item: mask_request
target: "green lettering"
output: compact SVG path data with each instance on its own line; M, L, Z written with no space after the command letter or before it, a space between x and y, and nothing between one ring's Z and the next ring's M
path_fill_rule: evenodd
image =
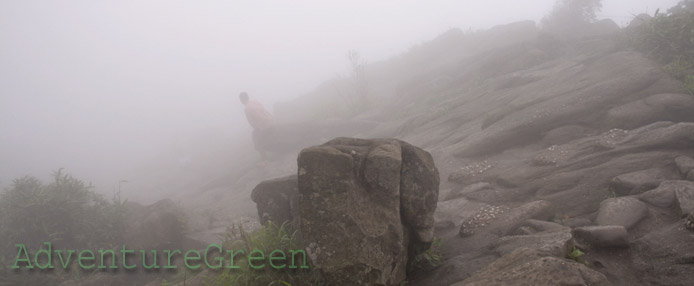
M94 253L90 250L83 250L79 253L78 258L78 263L81 268L86 269L90 269L96 266L94 265L96 264L87 265L83 264L83 260L90 261L94 261L95 259ZM88 256L84 255L86 254L90 254Z
M194 270L200 268L201 265L191 265L187 262L190 260L194 260L192 261L198 260L198 262L201 258L200 253L196 250L189 250L185 253L184 258L184 263L189 269L193 269ZM188 254L190 254L193 253L197 256L193 257L192 257Z
M281 260L282 262L286 260L286 256L284 252L282 250L276 249L277 250L273 250L270 254L270 259L269 257L271 267L275 269L282 269L286 267L286 264L276 265L272 262L276 260ZM276 256L273 254L277 253L281 254L281 258L280 256Z
M71 259L72 254L76 252L75 250L67 250L68 256L66 261L64 260L62 254L63 250L55 250L55 251L58 255L60 261L63 268L64 269L66 269Z
M111 255L111 265L107 268L115 269L119 267L115 265L116 263L116 256L114 251L110 249L106 250L100 249L98 251L100 254L100 265L97 267L100 269L106 269L107 267L105 266L104 262L104 258L105 254L110 253Z
M17 264L20 262L26 262L27 264L26 268L28 269L32 269L33 267L29 258L29 254L28 253L25 245L23 244L15 244L15 247L18 247L18 253L13 266L12 267L12 268L17 269L22 268ZM23 252L25 258L21 259L20 260L20 256Z
M261 251L257 249L254 249L249 253L248 258L248 263L251 268L255 269L259 269L264 268L265 264L264 263L260 265L255 265L254 266L253 261L257 260L261 260L264 261L265 257L264 253ZM254 253L257 253L261 256L254 256Z
M157 251L155 250L151 250L151 251L153 254L153 263L149 265L146 264L146 251L144 250L140 250L142 257L142 263L143 268L148 269L159 269L159 265L157 263Z
M296 253L300 253L303 255L302 260L303 264L299 267L302 269L307 269L309 268L307 264L306 256L306 252L303 250L289 250L292 256L291 265L288 267L291 269L296 269L297 267L295 263L295 257L294 257Z
M233 269L238 269L241 267L234 264L234 258L237 254L241 253L242 254L246 252L242 249L236 251L228 250L227 251L230 255L230 265L226 268Z
M52 264L52 255L51 248L52 250L51 243L49 242L44 242L44 245L46 245L48 249L41 249L36 252L34 258L34 264L35 264L37 268L42 269L53 269L54 267ZM39 259L39 255L44 253L47 258L47 263L43 265L40 264Z
M167 263L169 263L165 266L163 267L166 269L176 269L177 267L176 265L172 265L171 262L172 262L171 259L173 255L177 253L181 255L181 251L179 250L174 250L173 252L170 250L164 250L165 253L167 253Z
M134 250L126 249L125 245L123 245L123 247L121 251L123 263L123 267L126 269L132 269L136 267L136 265L127 265L126 260L127 262L127 257L126 259L127 254L131 254L134 253Z
M207 258L210 248L214 247L218 250L221 255L222 253L222 246L219 244L209 244L206 248L204 254L204 261L207 266L211 269L220 269L222 266L223 257L217 257L213 259L219 263L215 265L210 264Z

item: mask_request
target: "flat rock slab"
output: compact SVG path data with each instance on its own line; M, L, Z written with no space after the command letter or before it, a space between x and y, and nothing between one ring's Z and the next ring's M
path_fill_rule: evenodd
M488 204L470 201L464 198L457 198L457 199L440 202L438 204L434 216L435 222L439 225L451 225L454 227L459 227L462 222L476 214L477 212L486 207L490 207Z
M574 239L580 240L595 247L628 247L628 234L626 228L622 226L588 226L584 227L578 227L573 230Z
M672 176L668 176L664 171L658 168L654 168L652 169L648 169L625 174L613 178L610 183L610 190L614 191L617 195L621 196L633 194L638 194L656 188L661 182L669 179L673 179Z
M600 205L597 217L595 221L597 225L607 226L608 225L619 225L628 229L635 225L648 214L648 208L643 202L633 197L620 197L616 198L611 198L603 201Z
M555 230L542 232L530 235L521 235L507 236L500 238L498 245L495 249L495 252L502 256L510 253L519 248L525 247L539 250L553 256L562 258L567 256L574 246L573 237L569 228L565 228Z
M568 285L582 285L603 286L612 285L604 275L581 264L565 259L548 256L547 254L535 249L524 248L520 248L498 259L472 276L459 283L452 284L451 286L519 286L524 285L545 286Z
M679 180L667 180L669 181L664 181L655 189L646 192L638 196L639 199L650 204L658 207L665 208L672 206L675 200L675 190L677 189L684 188L688 185L692 184L692 182Z
M681 174L686 175L691 172L694 168L694 158L693 158L689 156L680 156L674 159L677 166L681 173Z
M680 182L674 189L675 195L675 205L682 215L688 214L694 212L694 182L688 181L677 181Z

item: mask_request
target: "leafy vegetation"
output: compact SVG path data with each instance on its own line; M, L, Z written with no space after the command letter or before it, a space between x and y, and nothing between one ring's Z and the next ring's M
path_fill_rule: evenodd
M430 248L422 252L409 261L408 272L412 272L429 270L438 267L443 262L442 258L441 251L442 242L440 238L435 238Z
M560 33L566 33L596 20L596 15L602 8L602 0L557 0L551 12L543 19L541 23L544 29Z
M631 40L634 47L638 50L645 53L663 64L663 69L671 75L684 83L684 89L689 93L694 95L694 0L684 0L668 10L667 13L657 13L653 18L646 20L635 27L631 34Z
M54 248L68 249L72 248L83 249L110 248L121 241L124 225L124 204L117 199L111 201L94 192L91 186L59 170L53 174L54 181L46 185L36 178L27 176L14 180L12 185L0 194L0 255L1 259L0 274L0 285L46 285L80 275L79 271L53 271L45 273L28 275L9 269L12 263L9 259L17 255L16 242L35 249L42 246L44 242L51 242Z
M584 252L574 246L572 250L568 255L568 258L575 261L579 263L584 263L583 255L585 254Z
M260 269L253 269L249 267L245 257L237 256L243 260L239 260L236 264L241 267L237 269L225 269L212 283L212 285L279 285L287 286L294 285L321 285L320 278L317 272L311 270L310 264L308 269L303 269L299 268L293 269L286 268L282 269L275 269L271 267L264 267ZM297 236L297 231L293 230L290 224L286 223L279 225L271 222L266 225L252 232L248 232L240 226L233 227L229 233L225 237L223 244L226 249L244 250L244 253L249 253L253 250L256 249L268 254L277 249L287 253L291 250L301 249L299 243ZM297 259L296 265L302 265L305 261ZM302 258L299 254L296 258ZM305 262L309 265L309 260Z

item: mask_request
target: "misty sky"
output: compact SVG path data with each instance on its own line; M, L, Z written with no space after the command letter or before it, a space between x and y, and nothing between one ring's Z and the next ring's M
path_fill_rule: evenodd
M116 182L132 168L153 159L166 150L183 153L194 140L250 141L250 132L237 99L238 91L247 91L270 107L275 102L307 93L321 82L347 70L345 51L356 48L371 63L406 51L410 46L424 42L453 27L476 30L520 20L538 20L551 10L554 1L413 1L409 0L291 1L93 1L58 1L0 0L0 186L7 186L13 178L28 174L44 177L61 166L81 178L106 184ZM665 10L678 0L605 1L599 18L610 17L622 26L634 15L643 12L653 13L657 8Z

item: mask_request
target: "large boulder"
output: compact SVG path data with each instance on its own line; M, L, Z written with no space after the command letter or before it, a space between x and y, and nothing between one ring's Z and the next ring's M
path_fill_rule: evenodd
M438 199L439 174L429 153L405 142L392 139L377 139L371 140L348 138L338 138L321 145L308 148L301 151L298 158L298 175L300 227L304 245L315 269L319 269L328 285L396 285L405 279L408 259L430 246L433 240L434 216Z
M633 197L620 197L616 198L611 198L602 202L595 221L597 225L605 226L610 225L615 225L622 226L628 229L632 227L642 220L648 213L648 208L644 203Z
M298 196L297 177L296 175L264 181L254 188L251 195L252 200L256 203L259 217L261 223L265 224L271 221L279 225L288 222L296 223L295 220L298 220L298 209L296 205Z

